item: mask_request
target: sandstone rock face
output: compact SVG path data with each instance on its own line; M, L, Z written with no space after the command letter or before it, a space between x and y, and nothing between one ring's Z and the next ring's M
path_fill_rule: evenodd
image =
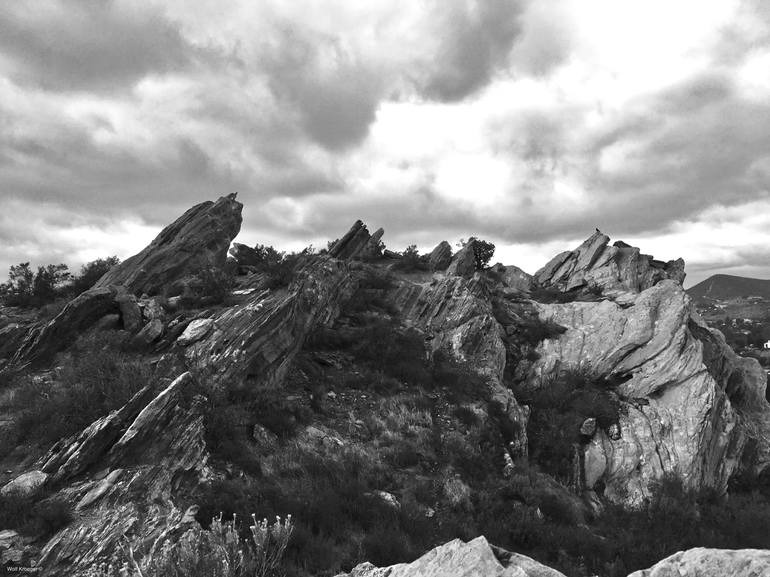
M553 286L563 291L567 291L583 287L596 286L606 289L624 290L637 292L648 288L665 279L671 279L681 284L684 279L684 262L680 259L666 263L653 260L651 256L641 254L639 249L620 242L608 247L609 237L597 231L575 250L560 253L535 274L534 279L540 285L546 287Z
M445 271L451 262L452 256L452 250L450 244L446 241L442 241L433 249L429 255L429 259L430 269L433 271Z
M239 266L256 266L260 264L260 259L257 251L253 248L240 243L233 243L232 247L230 248L229 253L235 260Z
M458 538L430 551L412 563L395 565L378 569L368 562L355 567L351 573L340 577L496 577L565 577L562 573L541 564L528 557L492 548L483 536L465 543Z
M310 331L319 323L331 323L339 313L339 306L347 300L355 289L355 284L345 263L334 259L322 258L304 268L289 288L288 295L275 295L258 292L251 296L243 303L224 310L211 319L216 328L196 342L187 347L185 354L189 370L202 376L213 386L247 387L280 382Z
M111 285L123 285L133 294L158 294L173 281L195 274L205 267L223 267L230 243L240 230L242 204L230 196L219 198L216 202L206 201L195 206L166 228L142 251L110 270L96 283L95 287L107 287Z
M329 250L329 255L335 258L342 259L369 259L381 256L380 240L384 233L384 230L380 228L371 236L366 226L362 221L358 220L354 224L349 231L332 246Z
M538 304L540 317L567 328L558 338L542 342L538 349L541 357L532 367L531 379L544 384L561 370L572 369L625 381L616 386L625 406L613 431L599 431L586 448L586 485L590 490L600 478L605 482L607 497L636 505L649 495L650 484L667 473L679 475L691 488L711 487L725 491L729 478L739 465L747 437L745 427L739 426L739 413L754 412L770 415L770 408L764 398L766 377L756 361L739 358L693 314L690 301L678 281L662 280L621 305L609 300L560 304Z
M632 573L628 577L763 577L770 574L770 551L753 549L734 550L699 548L695 548L686 551L675 553L648 569Z

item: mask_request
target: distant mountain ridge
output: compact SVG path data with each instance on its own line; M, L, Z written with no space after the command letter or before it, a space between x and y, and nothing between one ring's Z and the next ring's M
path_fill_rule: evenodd
M721 300L740 297L757 296L766 299L770 299L770 280L752 278L723 274L718 274L710 277L688 289L686 291L694 300L711 299Z

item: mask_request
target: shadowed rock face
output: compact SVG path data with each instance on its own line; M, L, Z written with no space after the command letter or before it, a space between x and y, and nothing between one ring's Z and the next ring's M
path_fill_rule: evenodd
M239 232L242 220L241 211L243 206L232 195L219 198L216 202L207 201L195 206L166 228L142 251L110 270L96 283L95 287L106 287L110 285L122 285L135 294L159 294L172 282L195 274L205 267L221 267L225 264L229 244Z
M642 291L665 279L671 279L681 284L685 278L684 261L680 259L666 263L654 260L651 256L641 254L638 248L630 246L620 241L608 247L609 237L597 231L575 250L561 253L555 257L534 275L535 282L544 287L554 287L560 290L567 291L583 287L596 286L606 289L633 291Z
M770 575L770 551L753 549L734 550L720 549L695 548L685 551L676 553L665 559L648 569L634 572L627 577L678 577L682 576L713 577L759 577Z
M371 259L381 256L380 240L385 232L382 228L378 229L374 234L370 235L367 227L362 221L358 220L354 224L349 231L332 246L329 250L329 255L335 258L344 259Z
M486 577L565 577L562 573L539 563L526 556L491 547L484 537L478 537L466 543L457 538L430 551L412 563L405 563L382 568L378 568L369 563L358 565L348 574L337 577L469 577L473 576Z

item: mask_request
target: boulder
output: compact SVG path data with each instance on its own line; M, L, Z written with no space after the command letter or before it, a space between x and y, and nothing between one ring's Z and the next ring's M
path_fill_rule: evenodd
M13 495L21 497L28 497L37 494L44 485L48 479L49 475L39 470L33 470L17 477L8 483L0 489L0 496L8 496Z
M659 562L650 568L632 573L627 577L761 577L770 575L770 550L745 549L739 550L695 548L685 551L680 551Z
M136 344L147 346L155 342L163 335L164 329L163 322L159 319L153 319L146 323L140 332L136 334L133 340Z
M208 317L203 319L195 319L189 323L182 334L177 338L176 342L181 346L187 346L196 342L202 339L211 331L214 326L214 321Z
M533 275L535 282L544 287L553 287L565 292L579 288L596 286L604 289L640 292L667 278L681 284L684 279L684 261L680 259L666 263L655 261L651 256L641 254L639 249L621 242L609 247L609 237L598 230L576 249L559 254Z
M431 252L429 255L429 263L431 271L443 271L447 269L452 259L452 250L450 244L446 241L441 241Z
M378 568L369 563L358 565L348 574L343 574L337 577L469 577L473 576L484 577L565 577L562 573L539 563L531 558L490 546L484 537L480 536L466 543L457 538L430 551L412 563L405 563L383 568Z
M499 277L505 287L519 293L525 293L529 292L533 284L533 277L519 268L513 265L504 265L498 262L490 269L492 273Z
M173 223L165 228L145 249L111 269L96 283L95 287L107 287L111 285L121 285L137 296L143 293L154 295L162 293L164 288L175 281L197 274L202 269L208 267L220 268L224 266L231 241L239 232L242 220L241 211L243 205L235 200L233 194L215 201L206 201L191 208Z
M138 331L143 325L142 311L138 303L136 296L125 291L121 291L116 295L115 299L118 305L124 329L133 333Z

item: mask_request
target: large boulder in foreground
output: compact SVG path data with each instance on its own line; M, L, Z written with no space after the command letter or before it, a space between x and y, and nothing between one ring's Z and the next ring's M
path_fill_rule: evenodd
M679 259L667 262L658 261L647 255L641 254L639 249L619 241L609 246L609 237L598 230L575 250L561 253L548 262L544 267L535 273L534 279L540 286L556 288L563 291L595 286L604 289L639 292L652 286L665 279L671 279L681 284L685 277L683 260Z
M764 577L770 574L770 551L753 549L731 550L721 549L695 548L685 551L680 551L659 562L649 569L637 571L627 577Z
M242 219L241 213L243 205L235 200L234 194L219 198L216 202L206 201L191 208L173 223L162 230L160 234L143 250L109 271L96 283L95 287L104 287L112 285L124 285L131 293L152 295L161 293L166 286L175 281L196 274L203 268L224 266L230 244L240 230Z
M539 563L529 557L492 547L482 535L466 543L457 538L430 551L412 563L399 564L379 569L370 563L364 563L357 566L348 574L344 574L337 577L565 577L562 573Z

